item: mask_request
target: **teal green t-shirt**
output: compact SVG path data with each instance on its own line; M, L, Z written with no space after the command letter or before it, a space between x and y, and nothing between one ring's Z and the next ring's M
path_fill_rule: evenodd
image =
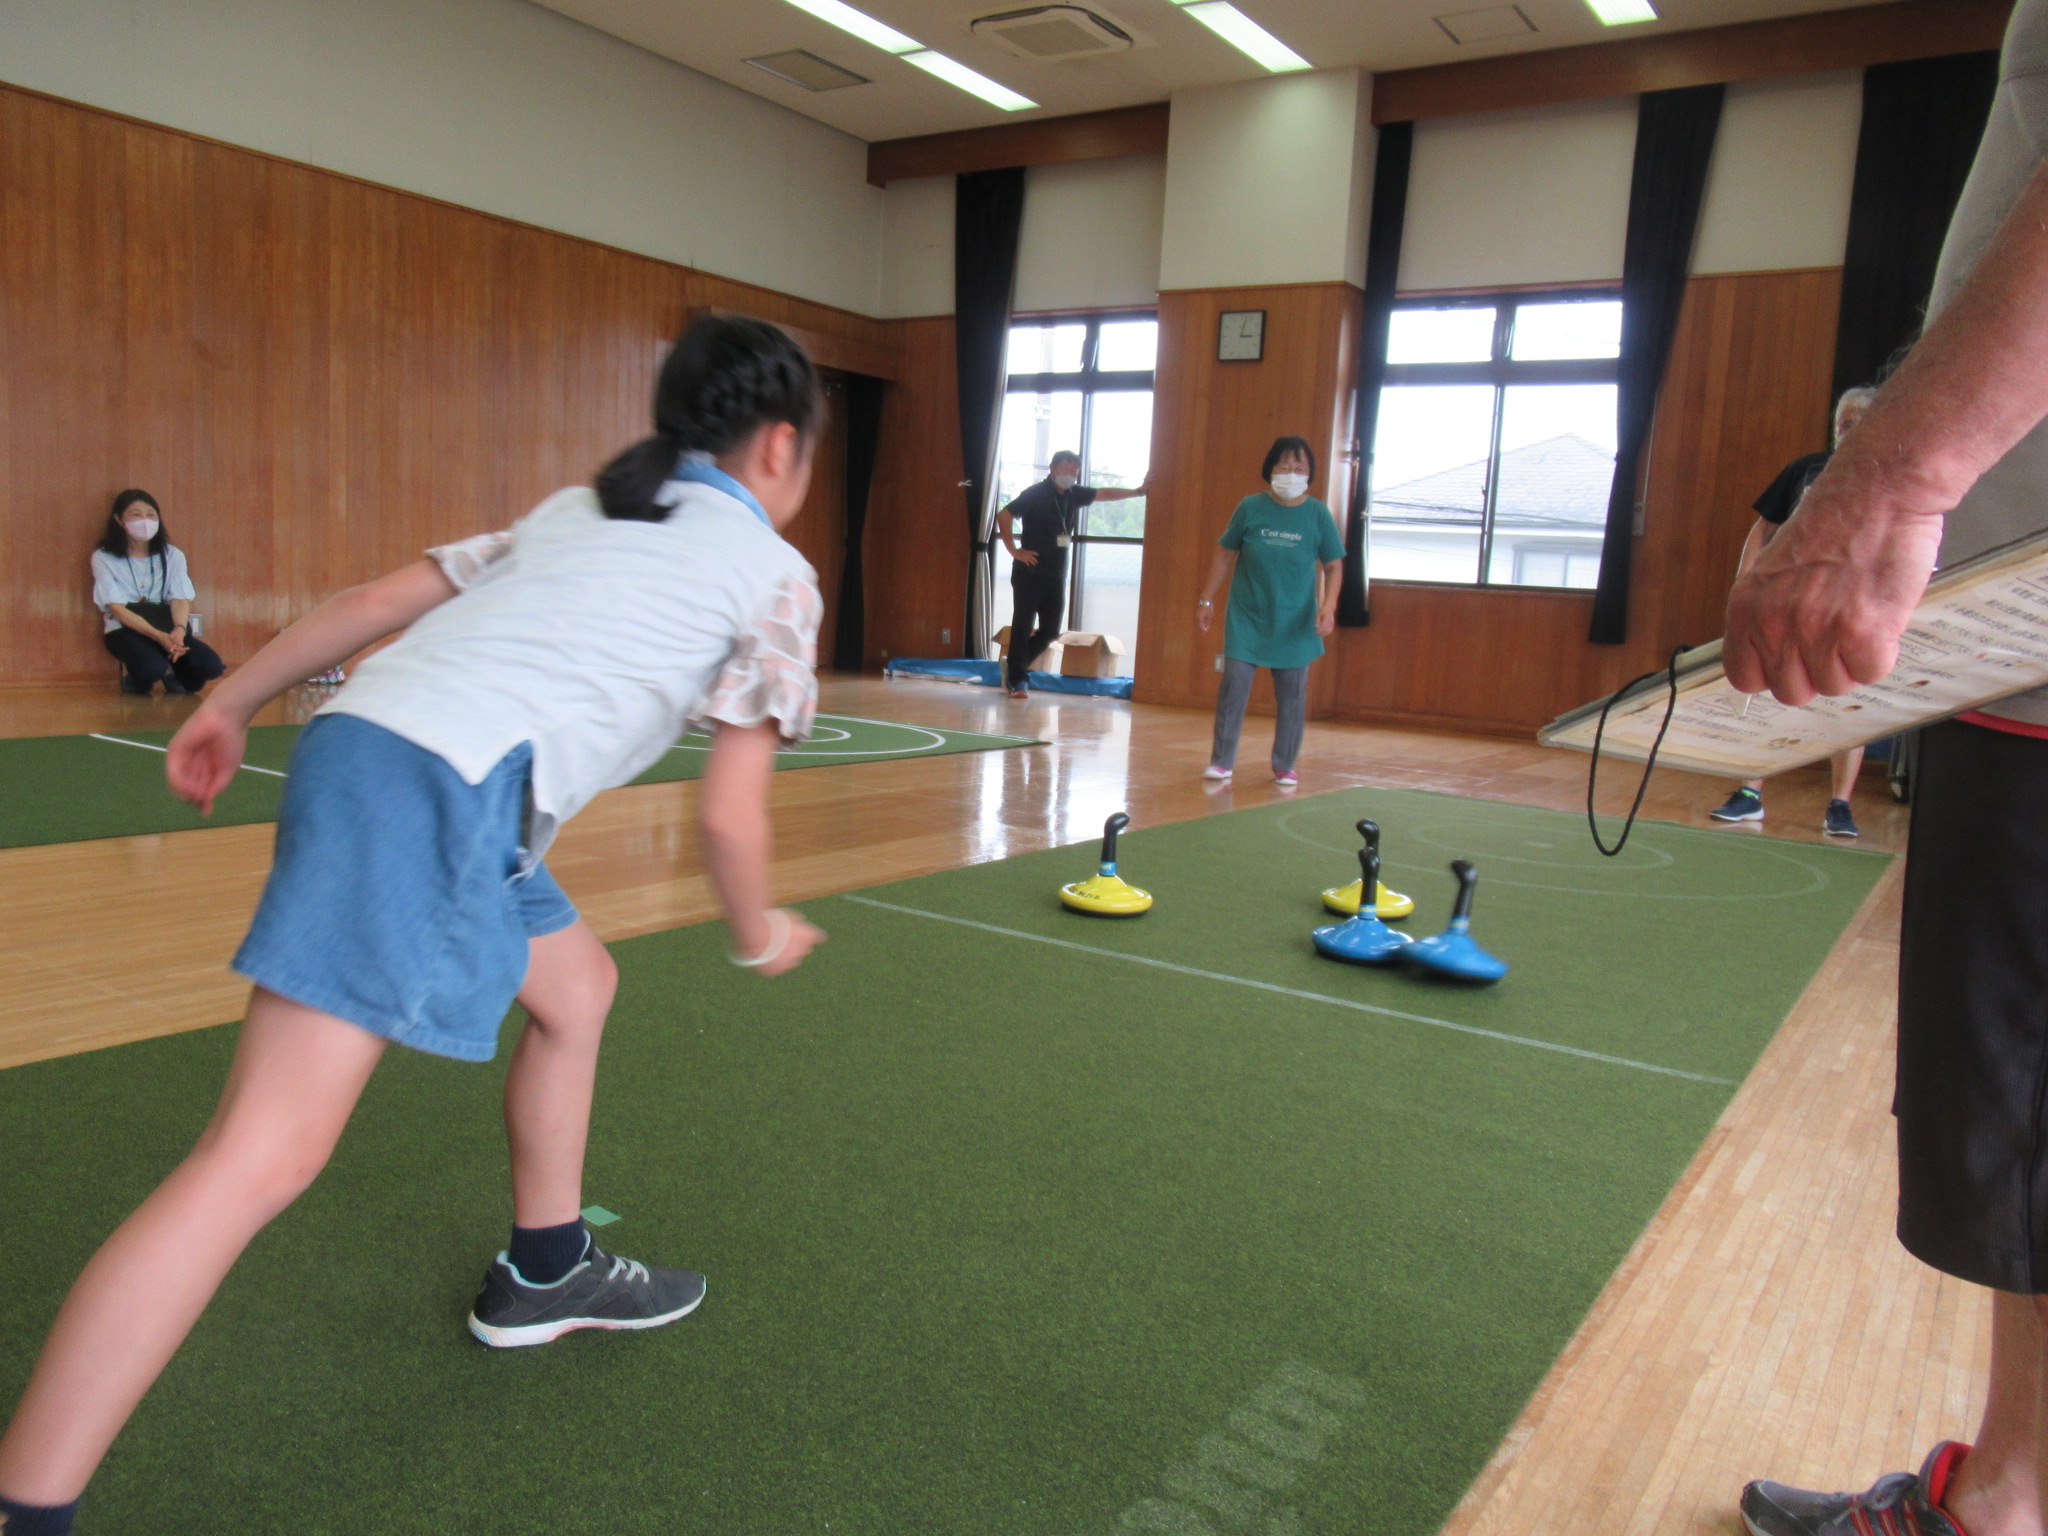
M1229 593L1225 631L1226 656L1273 669L1305 666L1325 653L1316 629L1317 565L1341 559L1345 550L1328 506L1312 497L1293 507L1283 506L1264 492L1241 501L1219 543L1238 555Z

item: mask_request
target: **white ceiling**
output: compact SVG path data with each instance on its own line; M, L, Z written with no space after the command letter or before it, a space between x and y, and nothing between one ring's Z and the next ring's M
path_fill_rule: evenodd
M1099 58L1054 62L1027 61L970 34L967 23L977 16L1016 9L1032 0L991 0L965 7L952 0L857 0L860 9L1039 102L1037 111L1003 113L781 0L540 0L554 10L868 141L1019 121L1164 100L1175 90L1260 77L1264 72L1167 0L1070 0L1107 17L1139 40L1133 50ZM1516 0L1538 32L1505 42L1454 44L1432 17L1490 7L1503 0L1236 0L1238 6L1319 68L1358 67L1381 71L1840 8L1860 0L1657 0L1659 22L1609 29L1598 24L1582 0ZM744 63L746 58L800 47L871 79L871 83L815 95Z

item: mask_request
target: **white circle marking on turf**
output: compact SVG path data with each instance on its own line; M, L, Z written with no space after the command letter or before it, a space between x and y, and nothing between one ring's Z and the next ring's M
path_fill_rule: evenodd
M1517 879L1511 876L1491 875L1488 883L1580 895L1617 897L1627 899L1731 902L1796 898L1822 891L1831 883L1826 872L1786 852L1753 839L1743 844L1753 852L1792 866L1808 875L1808 883L1796 888L1777 891L1728 894L1620 890ZM1280 817L1277 824L1284 835L1304 844L1356 859L1357 847L1334 844L1296 831L1292 823L1304 814L1310 814L1322 808L1303 806ZM1382 867L1433 871L1437 866L1383 857ZM1673 854L1656 848L1662 862L1652 866L1624 865L1627 872L1639 872L1646 868L1662 868L1674 862ZM1493 802L1507 809L1524 809L1505 802ZM1647 852L1649 847L1632 838L1631 847L1644 846ZM1698 831L1703 829L1671 828L1677 831Z
M830 718L894 729L916 732L929 739L920 745L904 748L806 750L806 746L780 749L777 756L813 755L837 757L878 756L903 756L950 745L951 737L943 731L899 722L871 720L862 717L822 716L818 720ZM668 749L672 751L682 750L705 751L710 748L692 743L686 739ZM841 732L838 740L851 740L852 732Z

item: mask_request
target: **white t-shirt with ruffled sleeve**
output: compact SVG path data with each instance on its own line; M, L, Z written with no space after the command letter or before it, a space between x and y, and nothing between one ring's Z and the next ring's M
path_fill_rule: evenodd
M367 719L444 758L468 783L480 783L508 751L533 743L532 813L526 838L530 862L542 857L559 827L602 790L629 782L660 758L695 722L719 722L748 727L772 721L787 742L808 737L816 710L815 644L823 610L814 570L750 505L711 484L672 481L674 507L663 523L607 519L588 487L560 490L513 527L429 551L459 594L419 619L401 639L366 660L324 712Z

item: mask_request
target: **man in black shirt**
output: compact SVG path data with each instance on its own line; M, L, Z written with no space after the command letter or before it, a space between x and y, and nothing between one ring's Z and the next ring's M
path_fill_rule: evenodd
M1145 487L1097 489L1079 486L1080 461L1078 453L1063 450L1052 457L1047 478L1026 488L999 513L997 529L1012 558L1013 613L1006 681L1011 698L1027 698L1026 678L1031 665L1062 632L1065 605L1068 549L1077 530L1081 509L1098 500L1110 501L1145 495ZM1022 522L1021 534L1013 532L1013 519Z
M1785 524L1832 457L1833 447L1799 457L1786 466L1752 505L1759 518L1745 542L1738 562L1738 579L1748 570L1781 526ZM1859 835L1850 802L1864 756L1864 748L1858 747L1832 755L1832 796L1824 814L1823 831L1833 837L1854 838ZM1763 780L1756 779L1742 783L1724 804L1710 813L1714 819L1727 822L1760 822L1764 819ZM1845 391L1835 406L1832 441L1836 446L1864 415L1876 393L1875 387L1861 386Z

